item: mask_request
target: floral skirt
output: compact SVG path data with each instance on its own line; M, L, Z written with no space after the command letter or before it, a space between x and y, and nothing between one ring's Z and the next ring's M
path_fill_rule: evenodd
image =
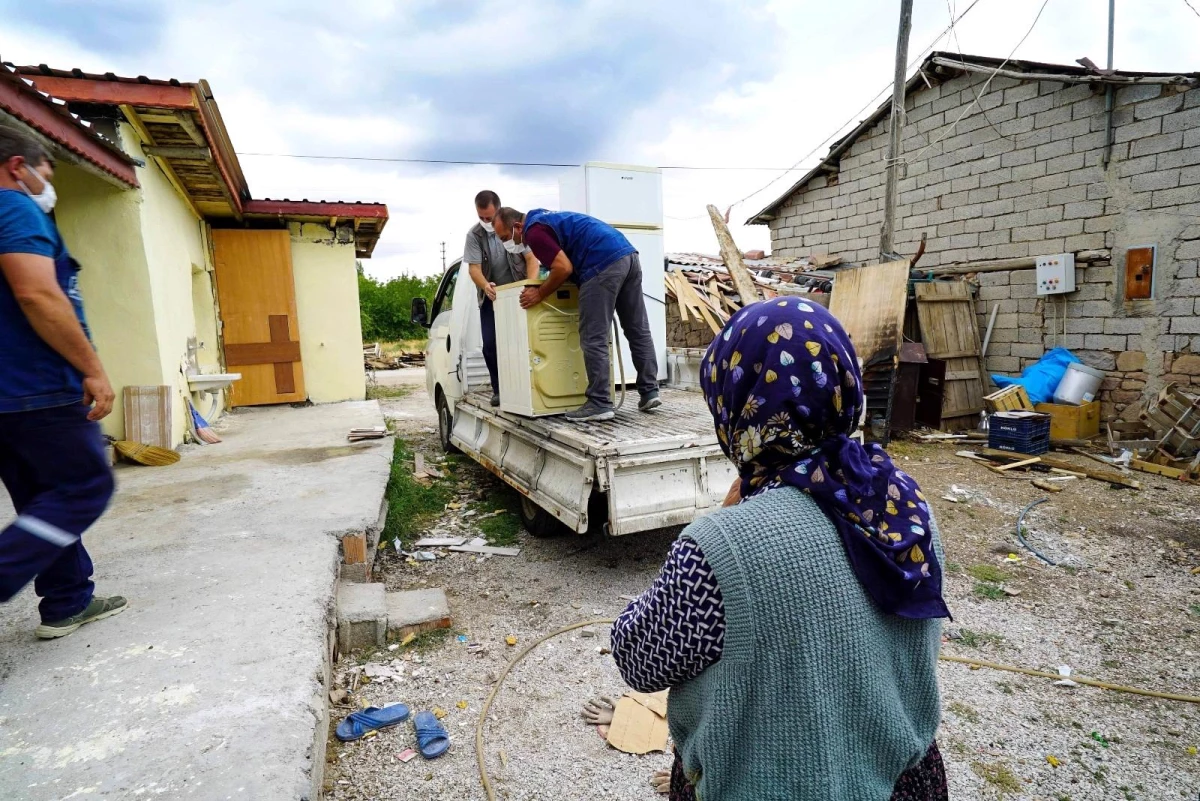
M948 787L945 768L935 741L930 747L922 761L901 775L894 788L890 801L948 801ZM673 765L669 797L670 801L696 801L695 790L687 783L681 758L677 751Z

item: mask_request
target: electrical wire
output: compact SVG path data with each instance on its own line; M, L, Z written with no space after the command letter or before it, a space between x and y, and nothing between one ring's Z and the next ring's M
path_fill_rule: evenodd
M898 157L894 162L909 164L919 160L928 150L941 142L954 132L960 122L979 104L982 95L986 93L991 83L1002 69L1011 61L1015 53L1031 34L1039 21L1049 1L1044 0L1028 30L1012 49L1006 58L988 77L981 88L980 93L975 95L975 100L965 108L952 124L945 129L937 138L919 151L911 159L906 157Z
M505 680L513 668L538 646L549 640L566 633L589 626L602 626L615 624L614 619L597 619L571 624L544 635L523 648L501 671L481 709L475 732L475 751L480 780L488 801L496 801L496 793L487 772L484 748L484 729L488 714ZM1200 697L1118 685L1078 676L1071 676L1070 680L1078 684L1108 690L1186 703L1200 704ZM1025 668L944 654L937 657L941 661L1020 674L1057 681L1063 679L1061 675Z
M800 164L809 158L834 139L849 125L855 122L861 114L877 103L884 94L893 89L893 82L889 81L883 88L830 135L798 160L791 168L777 176L765 185L732 204L732 206L737 206L772 186L789 172L796 171ZM964 12L951 22L951 26L942 31L908 66L909 70L921 62L925 57L952 29L953 25L960 21L981 1L974 0Z
M1190 0L1182 0L1195 15L1200 18L1200 10L1193 6Z
M966 67L966 62L954 20L955 16L954 0L946 0L951 23L951 30L960 62ZM992 121L987 110L982 107L982 98L980 94L975 92L974 84L970 84L970 88L989 127L1000 137L1015 144L1015 138L1002 133Z
M1016 528L1016 534L1018 539L1022 545L1024 547L1048 565L1057 566L1057 563L1051 560L1032 547L1025 539L1023 533L1023 521L1027 513L1035 507L1041 504L1049 501L1049 498L1043 498L1032 502L1023 509L1018 518Z
M289 158L298 159L377 162L416 164L517 167L569 168L580 166L576 163L464 160L362 156L277 153L248 152L237 151L237 156L254 157ZM765 166L660 165L656 169L682 171L796 171L800 168L794 166L789 168Z

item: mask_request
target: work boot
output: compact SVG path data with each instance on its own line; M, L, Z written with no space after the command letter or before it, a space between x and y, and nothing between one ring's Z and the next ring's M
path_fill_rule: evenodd
M658 391L652 391L641 396L641 399L638 406L639 411L644 412L649 412L661 406L662 404Z
M490 405L494 408L498 408L501 402L499 393L494 392L491 397L490 401Z
M588 400L581 408L566 413L565 418L570 422L576 423L589 422L598 422L610 420L616 416L613 407L603 406L592 401Z
M64 620L53 622L44 622L35 629L35 635L41 639L51 639L63 637L72 633L83 625L119 614L127 609L127 600L119 595L109 597L94 597L85 610Z

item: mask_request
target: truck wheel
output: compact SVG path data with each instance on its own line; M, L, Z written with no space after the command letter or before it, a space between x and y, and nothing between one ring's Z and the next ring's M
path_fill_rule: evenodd
M435 404L438 418L439 440L442 450L448 454L455 454L461 452L452 443L450 437L453 425L453 418L446 398L439 387L437 391Z
M523 526L533 537L544 538L559 536L569 530L559 520L526 497L522 497L520 504L520 518Z

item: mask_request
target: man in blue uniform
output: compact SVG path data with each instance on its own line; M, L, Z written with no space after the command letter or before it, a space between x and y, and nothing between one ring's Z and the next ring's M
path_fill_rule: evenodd
M114 483L98 421L110 413L115 395L88 333L77 285L78 264L70 257L49 214L54 207L53 164L42 146L17 130L0 126L0 479L7 489L18 517L0 533L0 602L9 600L32 580L41 599L38 638L49 639L65 636L87 623L120 613L127 606L124 597L94 597L91 561L80 537L103 513L113 493Z
M528 248L542 265L549 265L550 275L539 287L529 287L522 293L521 306L528 309L550 296L569 278L579 285L579 330L588 381L586 405L565 415L572 422L603 421L615 417L610 388L609 332L615 312L626 337L637 373L637 387L640 397L638 408L646 413L660 406L656 357L643 295L641 266L637 250L621 232L600 220L584 214L533 209L526 215L508 207L500 209L493 221L496 234L511 253Z

